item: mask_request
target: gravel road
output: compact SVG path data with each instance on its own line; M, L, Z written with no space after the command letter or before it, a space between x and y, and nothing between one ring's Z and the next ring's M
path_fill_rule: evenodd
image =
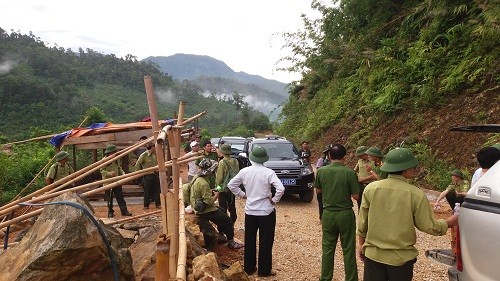
M310 203L303 203L299 201L298 197L285 195L277 206L277 222L275 240L273 251L273 268L278 272L275 277L260 278L252 276L256 280L318 280L320 274L321 258L321 226L319 222L317 199ZM439 237L428 235L417 230L417 247L420 253L415 266L413 280L438 281L447 281L447 266L431 261L424 256L425 250L436 248L450 248L451 237L449 232L444 236ZM344 280L344 272L340 241L336 250L335 261L334 280ZM237 207L239 216L234 229L242 231L244 216L244 201L237 199ZM359 280L362 280L363 263L358 260L358 270ZM450 213L444 209L443 213L436 213L436 217L445 217Z

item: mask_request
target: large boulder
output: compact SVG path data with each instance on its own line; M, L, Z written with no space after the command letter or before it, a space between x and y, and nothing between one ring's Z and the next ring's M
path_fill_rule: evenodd
M226 280L226 276L224 274L222 270L219 266L218 259L216 254L211 251L209 254L203 255L198 256L193 259L193 274L194 280L212 280L217 281L222 280Z
M101 280L114 280L114 273L108 251L96 225L79 209L71 206L63 205L49 205L44 207L43 211L34 224L18 245L2 252L0 256L0 263L5 270L0 271L0 280L72 280L76 281ZM128 250L129 245L113 227L106 226L99 221L99 225L110 243L120 280L134 280L134 275L131 256ZM83 199L74 193L68 192L57 197L52 201L68 201L84 206L87 210L92 210L91 206Z

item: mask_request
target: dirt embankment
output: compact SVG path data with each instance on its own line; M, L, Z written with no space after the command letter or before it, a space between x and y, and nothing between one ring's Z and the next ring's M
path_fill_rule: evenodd
M347 144L352 152L357 145L379 146L385 153L389 147L393 147L403 143L420 143L427 144L438 158L448 161L450 165L463 169L467 169L472 172L478 166L475 157L476 150L489 141L500 141L500 136L484 133L450 132L450 127L477 124L500 124L500 86L496 89L478 94L464 93L455 97L451 103L443 106L436 105L436 108L430 108L419 114L411 110L402 110L392 117L383 120L379 126L372 130L364 130L372 117L357 115L333 126L322 135L319 139L311 141L314 156L316 160L326 144L337 143ZM352 153L347 161L351 164L355 164L355 160ZM358 136L355 141L352 136Z

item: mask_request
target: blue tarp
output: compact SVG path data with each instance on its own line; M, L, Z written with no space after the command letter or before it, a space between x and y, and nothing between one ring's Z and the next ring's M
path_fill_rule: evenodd
M49 140L49 143L56 147L60 147L64 140L67 136L69 134L73 131L71 130L64 132L57 135L53 137ZM105 127L108 123L94 123L87 127L85 128L89 129L96 129Z

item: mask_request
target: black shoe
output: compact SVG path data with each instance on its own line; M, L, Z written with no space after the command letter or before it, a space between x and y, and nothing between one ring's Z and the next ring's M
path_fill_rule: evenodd
M114 214L112 213L114 212L108 212L108 218L112 218Z
M127 211L123 211L125 212L122 212L122 216L131 216L133 215L129 212Z

